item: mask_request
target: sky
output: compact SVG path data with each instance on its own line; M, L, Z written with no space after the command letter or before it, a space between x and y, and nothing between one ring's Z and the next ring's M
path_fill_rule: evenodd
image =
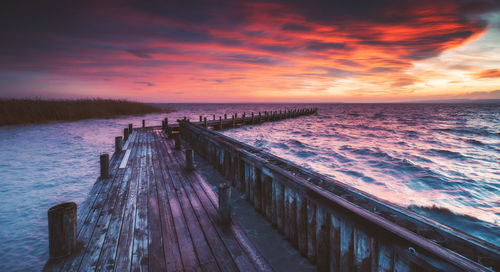
M438 99L500 99L500 2L495 0L390 0L319 1L315 0L261 1L59 1L31 1L17 0L2 4L0 15L0 98L112 98L151 102L393 102Z

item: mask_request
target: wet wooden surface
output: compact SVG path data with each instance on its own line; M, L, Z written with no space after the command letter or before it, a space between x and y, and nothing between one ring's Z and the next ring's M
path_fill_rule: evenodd
M271 271L270 267L256 249L235 221L226 229L218 222L217 207L217 196L197 172L185 169L185 150L175 150L173 140L167 139L160 127L142 129L135 129L125 144L122 151L113 155L110 164L110 177L97 180L85 202L78 207L78 239L77 251L68 257L47 261L44 271L234 271Z

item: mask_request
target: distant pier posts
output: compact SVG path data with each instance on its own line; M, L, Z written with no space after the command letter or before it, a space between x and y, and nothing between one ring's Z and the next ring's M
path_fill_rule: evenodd
M223 183L219 185L218 190L219 209L218 210L219 217L221 224L225 226L229 225L229 224L231 220L231 206L230 202L231 198L231 188L228 184L224 183Z
M213 120L215 121L216 120L215 113L213 116Z
M115 153L118 153L122 151L122 136L119 136L115 137Z
M130 134L131 134L133 130L133 124L128 124L129 135Z
M227 118L227 114L225 112L224 117L225 121Z
M142 128L145 128L145 121L143 118L142 123Z
M68 202L51 207L48 211L49 246L49 252L50 258L61 258L70 255L74 250L76 246L77 236L77 204L72 202Z
M101 154L100 157L100 178L108 178L109 176L109 154Z
M194 151L191 149L186 149L186 166L187 170L193 170L194 168Z
M123 137L124 141L127 141L129 137L129 129L128 128L124 128L124 139Z
M222 130L223 128L222 120L222 116L220 116L219 119L219 129Z
M178 133L174 134L173 133L175 144L175 149L177 150L181 150L181 145L180 134Z
M207 117L204 117L204 127L207 128Z
M202 116L200 114L199 118L199 122L202 122Z

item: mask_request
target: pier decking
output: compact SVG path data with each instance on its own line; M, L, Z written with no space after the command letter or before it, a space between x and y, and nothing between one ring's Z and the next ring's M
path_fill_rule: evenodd
M213 191L197 172L185 169L185 157L183 151L174 149L174 141L166 138L161 128L134 129L122 151L114 154L110 162L110 178L98 178L91 191L88 198L79 208L78 217L77 252L63 259L49 260L44 269L46 271L234 271L269 271L272 270L249 241L239 226L234 221L227 229L218 224L217 209L217 197Z

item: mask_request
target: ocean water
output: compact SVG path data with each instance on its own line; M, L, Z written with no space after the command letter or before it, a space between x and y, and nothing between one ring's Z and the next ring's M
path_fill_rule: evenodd
M250 112L289 108L318 107L320 111L315 115L228 130L223 133L232 137L400 205L405 206L434 219L498 245L500 240L500 105L472 104L299 104L165 104L170 108L177 109L174 113L106 119L94 119L72 122L0 127L0 271L39 271L48 258L47 210L52 206L65 201L83 202L98 175L100 153L113 153L114 137L121 135L128 122L138 126L144 118L147 125L159 125L165 116L171 121L185 116L196 121L199 115L206 116Z

